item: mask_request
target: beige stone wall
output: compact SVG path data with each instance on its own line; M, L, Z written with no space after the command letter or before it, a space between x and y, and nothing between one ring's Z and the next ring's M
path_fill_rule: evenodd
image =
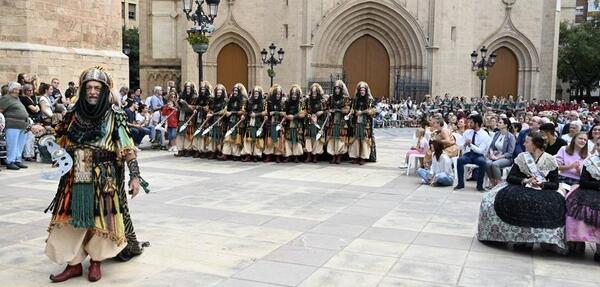
M393 94L394 72L420 79L431 79L431 94L438 95L448 92L456 96L479 96L479 81L472 70L469 54L483 45L491 46L496 49L505 46L515 53L519 61L519 93L528 98L554 98L558 26L559 21L572 18L572 0L564 0L565 13L556 10L556 1L534 1L518 0L507 10L508 1L498 0L485 1L485 6L478 0L381 0L377 1L359 0L321 0L267 1L262 6L253 1L230 0L221 2L209 50L204 56L205 80L216 81L216 59L221 48L231 42L239 44L249 57L249 84L268 86L267 68L260 60L260 50L272 42L286 50L285 62L276 68L276 82L287 87L295 83L305 86L310 78L328 78L330 73L341 73L343 56L346 49L356 37L368 33L382 42L390 55L390 94ZM183 40L189 24L182 13L178 0L153 0L151 5L157 10L148 12L147 21L141 21L151 31L143 44L148 46L145 55L148 69L160 67L159 60L166 61L174 68L178 59L182 81L189 80L197 81L197 56ZM155 54L158 45L165 45L174 40L173 36L163 32L173 27L177 30L176 59L159 59ZM289 28L287 38L284 32L284 24ZM171 20L165 20L162 14L171 16Z
M121 0L21 0L19 1L0 1L0 11L8 11L0 17L0 82L15 80L18 73L22 72L37 74L40 81L49 82L52 77L57 77L62 83L63 92L68 81L77 81L82 70L97 65L103 66L113 75L116 86L128 85L128 58L122 53L121 30L122 25L121 12Z

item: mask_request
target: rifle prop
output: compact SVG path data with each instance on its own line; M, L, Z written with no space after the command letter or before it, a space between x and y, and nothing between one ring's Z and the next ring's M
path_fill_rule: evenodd
M267 120L265 119L264 119L259 129L258 129L256 133L256 137L260 137L262 135L263 129L264 126Z
M328 113L326 118L324 122L322 127L320 129L316 136L316 140L318 140L322 137L325 126L327 125L330 117L330 113Z
M173 111L162 120L157 126L157 128L164 128L164 126L166 123L169 117L173 115L173 114L178 111L176 110Z
M225 116L225 115L224 113L221 117L206 129L202 132L202 136L204 136L210 132L216 124L220 122Z
M227 137L231 135L234 131L245 119L242 119L236 123L231 129L229 129L225 135L225 137Z
M187 127L197 112L197 109L196 111L195 109L193 113L189 118L179 129L179 133L183 132Z

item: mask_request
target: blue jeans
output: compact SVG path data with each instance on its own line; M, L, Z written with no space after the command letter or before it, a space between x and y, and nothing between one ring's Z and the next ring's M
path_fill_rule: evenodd
M22 156L24 148L28 138L26 130L9 128L10 129L6 129L7 158L6 160L8 164L22 161Z
M453 176L448 174L444 172L440 172L442 173L435 174L433 178L433 180L437 185L442 186L452 186L454 181ZM424 182L424 183L429 184L430 180L429 176L430 174L428 169L420 168L417 171L418 176L422 178Z
M457 159L457 166L458 186L464 186L464 164L474 164L478 166L479 170L477 177L477 187L483 188L483 182L485 174L486 159L483 155L476 153L472 152L468 152L461 157Z

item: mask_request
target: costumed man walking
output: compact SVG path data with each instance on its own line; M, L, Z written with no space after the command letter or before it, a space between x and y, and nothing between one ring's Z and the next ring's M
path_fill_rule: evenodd
M194 155L193 138L194 128L196 121L196 113L197 115L196 107L199 97L194 84L188 81L184 84L184 88L181 94L178 102L179 116L178 134L176 140L178 152L175 156L180 157L184 156L187 157ZM183 126L187 126L182 130L181 130Z
M89 254L90 262L88 278L92 282L101 279L101 261L113 257L126 247L126 229L123 218L126 204L119 195L125 192L125 162L129 170L129 188L133 198L137 195L141 184L146 184L140 176L140 171L136 158L135 145L127 127L127 116L117 105L111 105L111 78L100 68L92 68L83 72L80 78L80 85L78 99L72 110L57 127L56 132L58 143L73 157L74 167L61 178L56 195L47 210L52 210L52 218L49 228L49 236L46 243L45 253L53 261L59 264L69 264L62 273L49 276L53 282L60 282L82 275L82 262Z
M281 86L276 84L270 90L268 98L267 109L269 116L264 128L265 134L265 148L263 152L266 155L265 162L271 162L274 155L277 163L281 163L281 157L285 151L285 136L283 126L283 121L285 121L284 102L285 95Z
M236 159L240 158L243 143L242 138L245 129L244 124L248 95L245 86L240 83L233 86L232 92L229 98L226 115L228 119L227 122L227 133L231 130L230 134L225 136L223 144L222 155L218 158L221 160L227 160L230 155Z
M196 134L196 130L206 127L207 121L207 116L209 108L209 101L211 97L212 87L208 81L203 81L200 87L200 91L196 107L196 118L195 123L193 127L194 132L192 132L192 145L195 151L194 158L207 157L207 151L206 137L200 133Z
M348 124L345 118L348 113L349 113L351 100L346 86L343 81L337 80L334 85L333 93L329 99L330 113L332 114L331 123L328 130L327 145L327 152L333 157L330 163L341 164L341 157L347 153L348 149L347 144L348 128Z
M307 115L305 125L305 148L307 156L306 155L305 163L312 162L317 164L317 156L323 153L323 145L325 137L317 138L317 136L325 122L326 117L325 112L327 110L326 103L324 99L324 91L320 84L316 83L311 86L309 95L306 100L306 109Z
M223 85L217 84L211 97L209 103L208 114L207 112L208 125L206 133L206 137L205 141L209 159L215 159L219 153L221 153L223 145L222 141L226 125L224 122L227 109L228 97L226 89Z
M298 157L303 154L303 148L302 144L303 140L303 124L305 116L305 109L304 105L302 91L299 85L293 85L289 94L289 99L284 106L284 110L286 115L285 140L285 157L284 162L289 162L291 156L294 162L298 164Z
M351 139L350 137L349 157L353 159L353 163L363 165L365 160L369 160L371 153L371 149L373 134L372 126L373 116L375 112L373 105L373 100L374 100L368 85L366 82L360 82L357 86L355 96L352 103L353 109L350 113L353 113L352 121L354 130Z
M267 101L264 99L262 87L256 86L252 91L247 106L247 115L246 126L243 143L243 149L241 154L245 156L242 162L248 162L252 160L257 161L261 159L264 146L264 134L262 130L268 118L267 109ZM260 128L261 134L257 134Z

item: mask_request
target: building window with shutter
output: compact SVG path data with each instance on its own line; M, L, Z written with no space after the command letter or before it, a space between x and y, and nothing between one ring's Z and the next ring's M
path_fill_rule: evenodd
M136 6L137 5L129 3L128 15L129 19L135 20L136 18Z

